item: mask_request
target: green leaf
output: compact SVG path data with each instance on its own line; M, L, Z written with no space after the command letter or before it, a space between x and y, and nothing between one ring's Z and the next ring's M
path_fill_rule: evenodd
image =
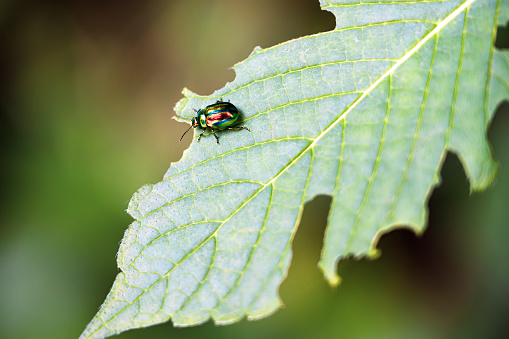
M207 132L199 143L195 140L179 162L172 164L162 182L142 187L133 197L127 210L135 220L126 231L117 258L120 271L106 300L83 334L82 338L106 337L132 328L143 327L171 320L175 326L195 325L211 319L217 324L230 324L243 318L258 319L273 313L282 303L278 295L278 288L287 274L291 258L291 245L305 203L321 193L333 197L319 266L332 286L340 283L335 269L338 261L347 256L377 256L376 243L382 234L393 228L405 226L421 234L427 221L426 203L432 189L439 181L439 172L447 151L456 152L463 165L473 190L481 190L491 184L498 170L485 134L497 103L509 97L509 54L493 48L497 25L509 18L507 0L427 1L321 1L322 7L336 15L337 23L335 30L293 40L264 50L258 48L244 61L235 66L236 79L209 97L201 97L184 89L185 98L176 105L176 113L188 117L195 116L194 108L201 108L220 99L229 100L239 108L250 131L219 131L220 145Z

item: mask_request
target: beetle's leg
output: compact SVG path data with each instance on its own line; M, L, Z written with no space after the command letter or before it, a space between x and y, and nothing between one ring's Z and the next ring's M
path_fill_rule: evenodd
M237 127L228 127L228 129L235 130L244 129L249 131L251 130L247 127L243 126L239 126Z
M201 138L204 134L206 132L204 131L199 135L198 140L199 142Z
M215 136L217 143L218 145L219 143L219 139L217 135L216 135L214 131L213 134Z

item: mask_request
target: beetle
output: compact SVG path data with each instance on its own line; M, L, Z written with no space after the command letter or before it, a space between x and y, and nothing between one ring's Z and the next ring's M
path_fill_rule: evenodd
M192 128L200 128L204 130L198 138L199 142L208 127L210 128L215 137L218 145L219 143L219 137L215 134L215 130L223 130L228 129L235 130L244 129L250 131L246 126L230 127L236 123L239 116L239 111L231 102L218 101L213 104L207 106L203 109L195 110L197 116L191 119L191 125L185 132L180 139L180 143L185 134ZM175 115L178 117L187 119L186 117Z

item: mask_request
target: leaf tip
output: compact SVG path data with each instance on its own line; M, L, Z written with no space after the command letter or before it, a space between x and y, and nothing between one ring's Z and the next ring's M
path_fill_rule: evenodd
M326 276L326 279L329 284L332 288L336 288L341 284L342 280L340 276L335 272L333 272L333 274Z
M135 220L139 220L142 216L142 212L138 209L140 204L143 200L152 190L153 185L149 184L146 185L142 186L138 191L134 193L128 205L127 211L129 215L131 215Z
M184 97L178 101L175 105L173 109L175 113L182 112L188 104L190 100L190 97L194 97L198 95L196 94L187 88L185 86L182 91L182 93Z
M259 53L263 51L263 50L260 46L256 46L249 55L248 58L239 62L238 62L231 67L230 69L232 69L235 71L237 71L238 67L245 62L250 58Z
M184 87L182 91L182 93L186 98L192 96L196 96L196 93L193 92L186 87Z
M371 260L375 260L381 257L382 251L376 248L371 248L368 253L368 258Z
M490 159L484 163L482 168L481 173L478 177L474 179L470 179L471 184L470 185L470 194L475 192L482 191L492 186L496 183L500 166L500 164L494 160Z
M249 56L252 56L261 52L262 51L264 50L259 46L256 46L250 54Z

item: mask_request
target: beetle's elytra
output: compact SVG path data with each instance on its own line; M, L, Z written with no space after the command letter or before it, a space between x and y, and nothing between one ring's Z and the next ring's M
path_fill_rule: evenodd
M219 139L214 130L222 130L229 129L236 130L245 129L250 131L246 126L230 127L237 122L239 115L239 111L233 104L229 102L218 101L215 103L207 106L203 109L195 110L197 116L191 119L191 125L182 136L179 142L180 142L185 134L192 128L200 128L204 130L198 137L199 142L208 127L210 128L215 137L218 144L219 144ZM177 115L179 117L186 118L181 116Z

